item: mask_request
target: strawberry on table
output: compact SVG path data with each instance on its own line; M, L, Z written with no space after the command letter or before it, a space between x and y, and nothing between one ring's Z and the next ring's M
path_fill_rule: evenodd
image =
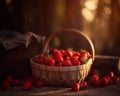
M38 80L36 83L37 88L42 88L44 84L41 80Z
M109 84L109 80L107 78L103 77L101 79L100 77L99 83L100 81L100 86L102 86L103 87L108 85Z
M83 81L82 81L80 85L80 89L86 89L88 85L87 82Z
M72 90L77 92L78 91L80 90L80 86L79 83L74 83L72 86Z
M30 81L25 81L23 84L23 89L26 91L30 90L32 87L32 85Z

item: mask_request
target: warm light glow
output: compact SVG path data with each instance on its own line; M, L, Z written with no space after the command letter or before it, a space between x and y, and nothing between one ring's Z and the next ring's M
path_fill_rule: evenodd
M111 9L109 7L105 7L104 10L107 15L111 15Z
M93 22L94 17L93 13L89 10L87 8L83 8L82 10L82 14L85 19L91 22L92 20Z
M95 10L97 8L96 4L92 1L86 1L85 3L85 7L89 9L90 10Z
M105 3L110 4L111 2L111 0L104 0Z
M9 5L12 3L12 0L6 0L6 4Z

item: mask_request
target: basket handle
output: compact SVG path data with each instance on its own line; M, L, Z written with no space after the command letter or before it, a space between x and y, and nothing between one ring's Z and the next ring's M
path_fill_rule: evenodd
M94 61L95 57L95 51L94 46L90 38L79 30L75 29L61 29L61 30L54 32L55 33L51 35L47 40L44 47L43 52L45 52L48 46L49 42L57 33L62 32L75 32L82 35L85 39L86 37L86 39L90 45L91 48L93 61Z

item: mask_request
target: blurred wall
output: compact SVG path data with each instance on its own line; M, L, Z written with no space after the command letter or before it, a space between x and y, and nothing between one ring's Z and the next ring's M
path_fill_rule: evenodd
M14 30L18 31L22 33L26 33L29 31L35 32L35 33L46 36L46 37L50 36L53 32L62 28L75 28L81 30L91 38L94 44L96 52L96 54L113 55L120 56L120 37L119 39L120 33L120 26L119 28L120 22L120 0L0 0L0 30Z

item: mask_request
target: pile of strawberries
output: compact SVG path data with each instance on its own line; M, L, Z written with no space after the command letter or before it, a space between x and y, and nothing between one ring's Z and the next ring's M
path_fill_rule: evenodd
M19 79L14 79L11 75L7 75L2 81L2 85L1 83L2 87L1 86L2 90L11 90L15 87L20 87L24 90L26 91L30 90L33 86L37 88L39 88L43 87L44 83L40 80L39 81L38 79L36 83L35 80L32 78L26 79L28 80L23 81Z
M77 66L83 64L85 64L91 56L89 52L85 50L75 51L72 49L71 48L63 50L61 48L61 50L54 48L49 49L47 52L46 52L39 55L34 61L35 62L39 64L44 64L50 66L60 67L73 66Z
M96 70L92 70L90 76L91 74L90 79L90 85L94 87L102 87L113 84L117 84L119 81L119 77L116 76L113 71L109 71L105 74L101 76L100 76L98 71Z
M105 75L101 75L101 77L99 73L95 68L93 71L92 69L88 77L89 77L91 78L87 81L89 82L82 81L81 84L77 83L74 83L72 86L72 90L74 91L78 91L82 89L85 89L89 86L88 85L92 87L96 87L94 88L99 87L104 87L110 85L116 84L120 81L119 77L115 75L113 71L108 71Z

